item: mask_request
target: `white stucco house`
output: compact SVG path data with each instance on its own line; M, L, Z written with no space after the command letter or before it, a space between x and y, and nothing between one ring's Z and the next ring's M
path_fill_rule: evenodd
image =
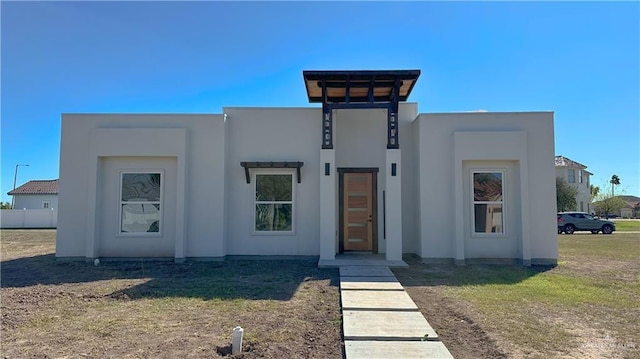
M56 209L58 206L58 179L52 180L31 180L9 192L6 194L13 196L14 209Z
M56 257L60 259L128 258L151 257L155 258L221 260L231 256L317 256L320 266L331 266L353 253L383 256L387 264L402 265L403 254L415 254L427 262L513 262L552 265L557 261L553 112L418 113L417 104L406 102L421 71L417 70L391 71L303 71L308 100L323 107L293 108L223 107L221 114L62 114L59 209Z
M591 201L590 178L593 174L586 170L587 166L561 155L557 155L555 159L556 176L562 178L571 186L577 189L578 193L576 197L576 211L591 213L593 212Z
M56 228L57 224L58 204L58 179L52 180L31 180L6 194L13 196L13 209L3 209L0 213L0 228Z
M640 197L631 195L620 195L619 198L624 201L624 205L619 212L619 216L623 218L637 218L640 213Z

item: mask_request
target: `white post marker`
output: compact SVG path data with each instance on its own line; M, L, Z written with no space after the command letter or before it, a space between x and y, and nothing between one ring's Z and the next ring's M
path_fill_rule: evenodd
M232 344L232 354L236 354L242 352L242 343L244 330L242 327L238 326L233 329Z

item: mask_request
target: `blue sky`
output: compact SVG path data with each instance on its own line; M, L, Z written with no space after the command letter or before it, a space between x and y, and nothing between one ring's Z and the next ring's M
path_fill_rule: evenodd
M1 200L10 201L15 164L31 164L19 169L18 185L32 179L58 178L61 113L84 112L121 112L220 113L223 106L308 106L302 76L302 70L349 69L422 69L422 74L409 100L419 103L419 112L555 110L555 152L587 165L595 185L604 185L614 172L620 177L625 193L640 195L640 54L640 4L636 2L537 3L505 2L309 3L297 2L261 3L199 2L1 2Z

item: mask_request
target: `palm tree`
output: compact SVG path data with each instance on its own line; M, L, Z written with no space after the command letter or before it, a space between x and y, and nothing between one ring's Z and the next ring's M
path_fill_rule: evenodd
M620 185L620 181L619 177L615 174L613 174L611 178L610 182L612 185L612 198L614 195L614 186Z
M598 186L590 185L590 189L591 199L592 201L598 196L600 189Z

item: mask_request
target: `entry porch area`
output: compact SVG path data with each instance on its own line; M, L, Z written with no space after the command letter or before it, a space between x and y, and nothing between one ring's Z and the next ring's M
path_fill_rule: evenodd
M403 267L408 265L402 260L402 158L399 140L399 101L406 101L419 75L420 70L400 70L396 71L305 71L304 76L309 102L322 103L320 165L320 254L319 267L338 267L346 265Z
M338 268L346 266L356 266L377 267L381 266L390 267L408 267L407 263L401 259L394 259L390 260L386 258L384 253L376 254L368 253L347 252L336 254L334 259L326 259L320 258L318 262L318 268Z

